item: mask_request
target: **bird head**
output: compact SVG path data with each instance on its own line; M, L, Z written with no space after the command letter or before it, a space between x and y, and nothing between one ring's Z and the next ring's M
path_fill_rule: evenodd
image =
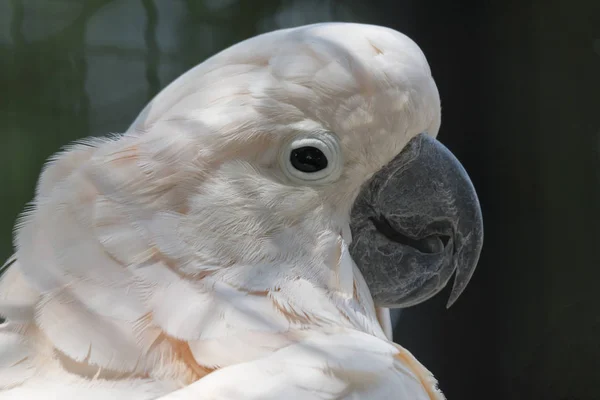
M482 219L477 197L469 178L457 159L436 139L441 119L440 98L425 56L411 39L393 30L371 25L337 23L306 26L263 34L226 49L178 78L149 103L122 139L95 155L123 166L134 160L136 171L124 168L121 176L103 177L98 184L134 206L155 248L175 265L180 274L194 276L211 274L235 286L251 291L272 290L284 281L302 278L330 290L351 291L353 269L342 270L338 261L346 246L367 284L377 307L403 307L421 302L441 290L457 270L451 302L463 291L476 266L482 243Z

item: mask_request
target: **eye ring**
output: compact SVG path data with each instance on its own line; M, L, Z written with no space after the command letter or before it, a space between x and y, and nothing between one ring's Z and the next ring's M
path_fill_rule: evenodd
M296 183L324 184L336 180L341 174L343 164L342 155L339 142L336 136L328 132L321 133L291 138L291 140L284 145L280 154L280 163L285 174L288 178ZM297 159L298 155L304 159Z

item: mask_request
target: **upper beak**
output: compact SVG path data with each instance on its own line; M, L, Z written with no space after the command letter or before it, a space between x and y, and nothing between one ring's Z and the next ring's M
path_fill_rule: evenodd
M483 242L483 226L480 205L474 188L465 170L453 154L438 141L423 132L411 140L398 156L374 175L363 187L353 206L350 225L353 237L349 252L366 280L376 305L380 307L406 307L425 301L437 293L446 285L453 273L457 271L448 306L453 304L466 287L477 265Z

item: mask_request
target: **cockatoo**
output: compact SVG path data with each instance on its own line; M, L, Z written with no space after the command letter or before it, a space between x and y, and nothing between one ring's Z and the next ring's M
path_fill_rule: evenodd
M457 159L436 138L440 124L440 97L421 49L405 35L384 27L345 23L326 23L281 30L257 36L226 49L186 73L157 95L122 136L80 142L51 159L41 174L32 206L24 213L16 229L15 250L0 284L0 314L7 320L0 326L0 399L248 400L253 399L444 399L433 376L406 349L392 342L388 308L410 306L437 294L456 272L450 303L464 290L475 268L482 245L482 219L478 200L469 178Z

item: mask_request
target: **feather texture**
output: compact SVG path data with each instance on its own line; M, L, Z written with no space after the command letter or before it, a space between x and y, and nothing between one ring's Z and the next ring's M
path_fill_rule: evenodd
M285 348L253 362L242 363L216 372L197 382L163 397L163 400L180 400L196 398L206 400L259 400L263 400L288 398L304 400L392 399L444 399L439 392L426 393L421 382L422 377L418 375L403 362L396 347L372 336L360 332L348 330L339 330L334 332L311 334L299 343ZM424 379L431 379L428 374ZM235 384L230 380L235 377Z
M425 58L414 42L399 33L382 27L351 24L320 24L265 34L227 49L182 76L157 96L124 135L78 143L51 159L40 176L34 201L17 226L15 257L0 281L0 315L8 320L0 326L0 400L15 399L260 399L443 399L432 376L407 351L391 343L384 313L376 311L367 286L349 254L349 211L362 184L399 152L412 136L425 130L435 135L439 126L439 98ZM322 184L291 182L280 161L292 140L305 137L319 139L326 136L340 147L340 158L328 160L343 171L337 180Z

